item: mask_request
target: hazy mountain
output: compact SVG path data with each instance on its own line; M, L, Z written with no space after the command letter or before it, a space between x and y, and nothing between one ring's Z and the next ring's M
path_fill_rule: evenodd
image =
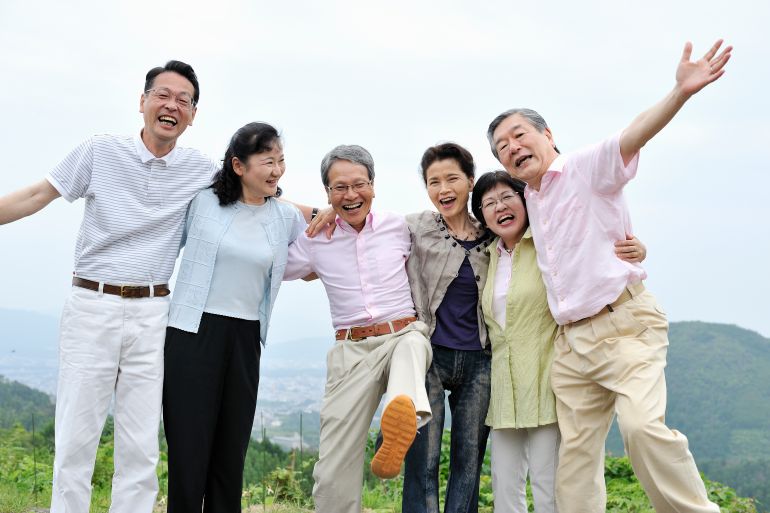
M726 458L737 459L770 458L770 344L769 340L754 332L736 326L699 322L671 323L669 348L666 375L668 391L667 424L683 432L688 438L691 450L699 460ZM608 449L615 453L622 453L622 442L614 431L608 443Z
M730 325L696 322L671 323L667 375L668 395L667 423L686 434L699 466L711 477L735 487L742 494L755 496L770 504L770 400L770 340L754 332ZM263 352L258 407L254 433L259 434L264 427L269 437L280 437L285 446L297 442L300 411L304 412L304 443L312 445L317 444L318 415L325 381L325 355L331 344L327 337L286 341L272 339ZM0 309L0 374L48 392L54 392L56 369L57 320L51 316ZM606 445L613 454L623 454L622 443L615 426Z
M33 312L0 309L0 374L51 394L55 393L58 363L57 356L58 334L58 319L52 316Z

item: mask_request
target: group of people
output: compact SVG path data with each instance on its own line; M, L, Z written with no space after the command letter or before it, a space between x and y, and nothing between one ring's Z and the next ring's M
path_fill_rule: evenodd
M394 478L404 465L403 512L439 512L438 477L446 391L452 415L449 479L445 501L445 512L476 512L481 467L490 430L495 512L526 512L525 483L529 474L536 512L604 512L603 446L613 415L617 414L627 455L657 512L719 512L708 499L684 435L665 426L667 318L643 284L645 248L633 235L622 188L636 173L639 150L671 120L689 98L722 75L732 49L717 41L701 59L691 61L691 44L685 46L672 91L618 134L585 150L561 156L546 121L532 109L512 109L497 116L486 131L492 152L505 169L476 176L472 154L453 142L427 148L419 168L434 210L404 216L373 209L375 166L371 153L359 145L338 145L322 159L320 175L331 208L321 210L278 199L285 164L280 134L267 123L249 123L233 134L221 163L175 143L195 117L200 96L199 82L191 66L175 60L148 72L139 104L145 125L137 136L93 136L75 149L39 183L0 198L0 225L36 213L56 198L85 199L85 211L76 246L72 288L61 319L52 513L81 513L89 510L91 476L101 429L114 396L115 460L111 512L152 511L157 492L158 428L162 411L169 456L168 512L239 512L243 467L255 411L261 351L266 344L272 308L282 280L320 279L328 295L335 341L329 352L313 498L317 512L360 512L365 445L370 423L384 395L380 444L370 466L375 476ZM183 251L173 296L168 283L181 247Z

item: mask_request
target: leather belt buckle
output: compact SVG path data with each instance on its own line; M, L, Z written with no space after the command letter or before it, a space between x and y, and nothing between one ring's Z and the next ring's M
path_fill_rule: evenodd
M132 286L120 285L120 298L137 298L141 297L142 287L138 286Z
M345 339L347 339L353 341L358 341L362 340L367 337L365 336L359 336L357 337L353 335L354 330L363 330L366 327L362 326L351 326L351 327L347 329L347 331ZM363 331L359 331L360 335Z

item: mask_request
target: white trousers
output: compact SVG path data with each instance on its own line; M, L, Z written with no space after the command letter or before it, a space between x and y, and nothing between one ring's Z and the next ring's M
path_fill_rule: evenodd
M114 394L114 471L110 513L151 513L158 490L156 471L158 459L158 432L161 408L163 372L163 352L169 304L168 297L125 299L73 286L62 315L59 348L59 374L57 391L55 425L55 453L51 513L89 513L91 482L99 439Z
M418 428L427 423L432 416L425 386L425 376L432 359L432 348L427 338L428 326L420 321L415 321L395 334L369 337L360 341L338 341L329 352L327 358L327 380L321 415L319 458L315 466L313 495L316 513L360 513L366 442L373 416L384 394L384 405L399 395L407 395L412 399L417 413L421 418Z
M556 513L555 490L555 476L558 463L558 454L560 437L558 425L556 423L533 428L511 429L492 429L491 434L492 443L491 458L492 484L494 496L494 513L527 513L526 490L526 479L529 474L535 509L535 513Z

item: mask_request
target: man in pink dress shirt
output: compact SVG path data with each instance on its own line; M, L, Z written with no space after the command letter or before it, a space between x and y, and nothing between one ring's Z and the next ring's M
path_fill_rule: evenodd
M603 512L607 503L603 476L604 444L615 411L627 452L636 473L656 511L718 513L719 508L709 500L684 436L664 424L666 393L664 370L668 343L666 317L641 281L647 276L641 266L615 258L612 244L630 232L630 221L622 189L636 174L639 149L665 126L692 95L721 76L732 51L729 46L718 55L721 39L700 60L690 61L692 46L687 42L676 72L676 86L658 103L637 117L623 132L592 147L564 156L558 154L551 131L541 116L530 109L515 109L501 114L489 125L488 136L494 154L512 176L527 182L525 194L540 269L545 282L550 310L560 327L555 343L555 358L552 369L552 385L557 401L557 414L562 437L556 483L557 504L561 513Z
M384 439L372 462L372 472L385 479L398 475L404 457L419 427L430 421L431 413L425 387L425 375L432 358L427 325L417 320L405 266L410 253L410 235L404 218L399 215L372 211L374 166L371 154L360 146L338 146L324 157L321 167L322 181L336 215L336 230L331 238L301 236L290 248L284 279L298 279L314 273L321 279L327 293L337 341L327 355L327 380L321 415L319 459L315 467L313 496L317 513L360 513L364 455L369 427L380 400L385 394L385 405L381 425Z

